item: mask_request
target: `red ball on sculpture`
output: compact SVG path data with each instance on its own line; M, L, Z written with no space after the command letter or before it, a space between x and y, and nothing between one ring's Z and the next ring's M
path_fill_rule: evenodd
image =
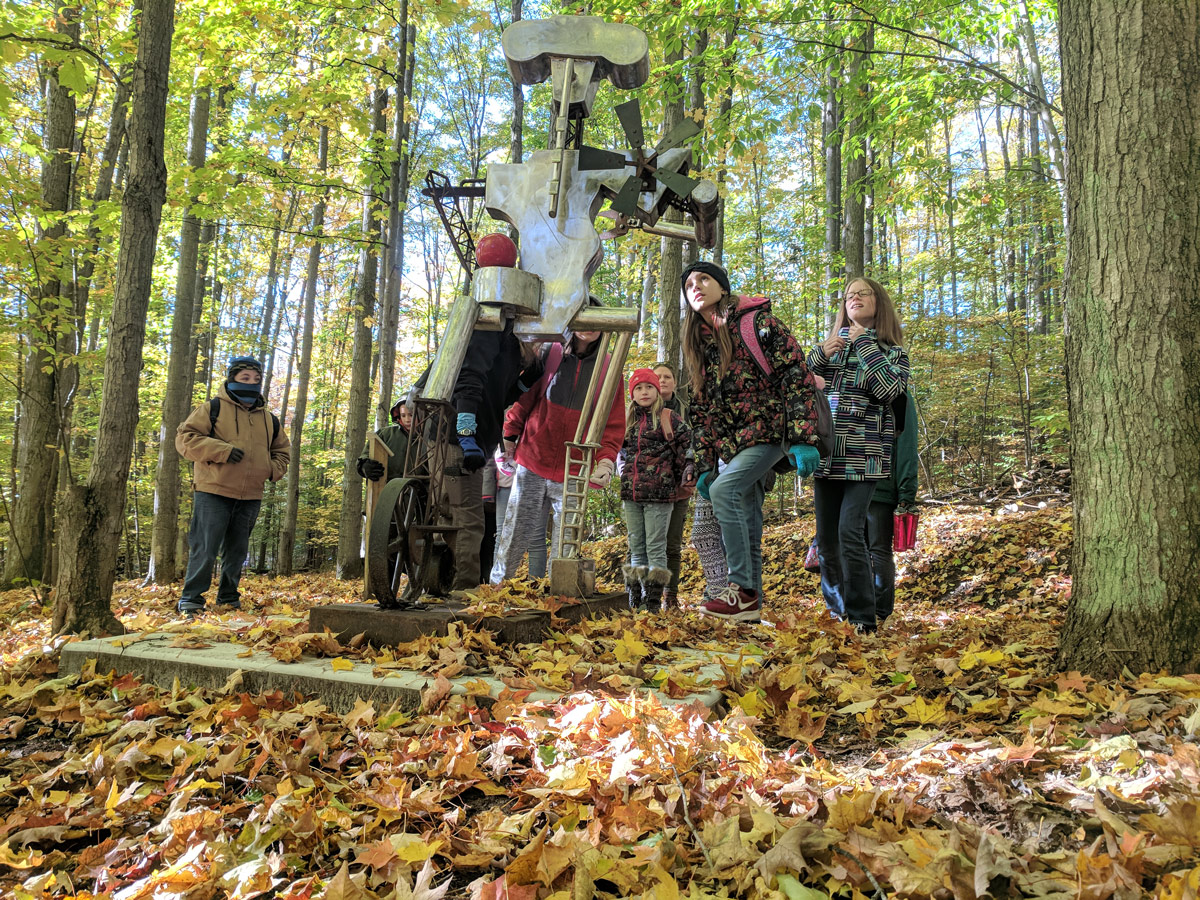
M515 267L519 250L514 242L508 235L501 233L491 233L482 237L476 242L475 249L476 263L478 267Z

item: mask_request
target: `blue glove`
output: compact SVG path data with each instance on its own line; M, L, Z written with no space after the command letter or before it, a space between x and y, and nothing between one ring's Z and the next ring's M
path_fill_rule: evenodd
M788 453L792 460L800 477L807 477L812 475L818 467L820 462L820 456L818 451L814 446L807 444L801 444L788 447Z
M696 483L697 490L705 500L711 501L710 494L710 490L715 477L716 473L712 471L706 471L700 475Z
M456 438L463 453L463 469L468 472L474 472L482 468L486 462L486 458L474 435L460 435Z

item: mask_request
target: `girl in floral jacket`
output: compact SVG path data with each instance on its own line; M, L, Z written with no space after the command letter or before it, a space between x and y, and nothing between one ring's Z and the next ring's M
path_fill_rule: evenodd
M894 426L892 401L904 394L909 376L909 360L902 346L902 331L892 300L883 285L867 277L851 280L829 337L807 355L810 368L829 382L828 394L834 422L834 449L832 455L822 461L813 483L823 598L834 617L848 620L860 632L875 632L877 611L871 562L866 542L866 518L876 484L891 475Z
M693 394L691 410L699 494L711 501L725 543L729 585L723 592L703 605L700 612L737 621L760 620L762 511L765 478L779 462L789 458L800 476L812 475L818 462L814 382L798 343L783 324L771 314L765 298L733 297L726 270L710 262L697 262L683 272L682 286L687 302L681 341ZM727 461L718 478L717 460Z
M660 611L662 595L672 576L667 564L667 535L676 496L685 478L692 434L678 414L664 407L658 377L651 368L636 369L630 379L630 403L627 414L628 425L621 453L621 493L630 549L630 562L623 569L631 610L643 605L653 612Z

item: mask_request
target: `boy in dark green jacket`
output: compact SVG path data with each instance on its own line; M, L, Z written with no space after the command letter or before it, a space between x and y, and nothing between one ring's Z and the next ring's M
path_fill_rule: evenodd
M392 453L385 466L370 457L371 444L369 439L356 465L358 473L361 477L374 481L386 475L388 480L402 476L409 437L409 430L414 416L405 404L403 397L391 407L390 416L393 424L386 426L378 431L377 435Z
M891 476L877 482L868 510L867 519L867 540L873 574L877 623L881 625L893 612L895 596L895 564L893 555L894 513L914 511L918 479L918 445L916 408L911 392L906 391L905 428L893 437Z

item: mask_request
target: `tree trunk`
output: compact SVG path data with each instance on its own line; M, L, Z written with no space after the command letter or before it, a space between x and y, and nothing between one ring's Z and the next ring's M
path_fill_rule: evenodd
M323 191L314 208L310 231L315 237L309 253L303 299L301 348L298 366L298 380L294 412L292 416L290 436L292 448L287 477L285 514L281 524L277 562L277 570L281 576L293 574L295 542L299 501L301 451L311 372L316 293L320 258L319 236L323 230L327 191ZM319 171L324 179L327 169L328 147L328 126L321 125L319 135Z
M945 143L947 180L946 197L948 250L951 285L950 298L951 309L950 314L956 318L958 314L958 272L956 246L955 208L956 202L950 123L949 118L943 118L943 125ZM954 343L958 343L956 329Z
M111 612L111 594L124 515L125 497L138 415L138 393L123 388L139 380L156 244L166 189L166 169L163 152L168 77L174 18L174 0L146 0L140 22L129 124L130 167L123 199L117 270L104 373L104 383L95 450L85 485L72 485L63 501L60 535L62 562L56 583L53 628L55 632L102 634L124 631Z
M739 21L735 18L725 34L722 59L726 74L727 81L723 88L716 121L717 127L731 131L730 118L735 80L733 76L736 64L736 52L734 45ZM718 210L715 225L715 245L713 251L713 262L723 266L725 234L725 219L726 197L724 189L728 172L728 142L722 142L722 155L716 179L719 191ZM709 127L713 129L713 122L708 122Z
M704 64L709 42L709 35L707 29L701 28L696 36L693 52L692 75L688 90L687 111L694 118L703 123L707 122L704 86ZM685 241L682 248L681 267L685 268L699 259L699 244L695 241ZM693 168L701 172L706 171L707 161L704 151L705 145L702 141L698 150L694 151Z
M645 336L648 330L653 300L657 295L657 273L652 245L647 245L644 262L644 277L642 287L639 323L638 350L641 351L645 349Z
M74 94L57 80L57 69L48 70L44 81L46 120L42 146L45 154L41 172L41 214L46 222L34 250L39 280L38 295L28 312L29 353L25 361L18 449L18 488L14 493L11 512L11 544L5 559L3 587L22 581L32 584L42 581L52 559L51 525L57 475L60 428L58 377L55 349L69 318L60 299L62 275L72 269L61 240L67 235L66 213L70 204L72 162L75 138L76 102ZM56 7L64 35L79 40L78 9L60 2Z
M678 372L681 356L680 346L681 296L680 281L683 269L681 241L666 237L660 239L658 360L669 362ZM664 85L665 95L662 134L666 134L683 119L685 91L682 79L674 81ZM668 66L676 65L683 59L683 50L681 42L663 61ZM681 223L682 215L673 208L663 218L665 222Z
M853 42L862 48L851 52L846 81L846 93L851 95L853 115L846 123L844 142L847 156L845 178L844 216L841 245L844 255L845 284L865 273L865 199L867 168L867 145L868 135L866 105L868 101L865 67L869 61L868 54L871 48L871 27L865 24Z
M1050 162L1056 178L1062 183L1064 176L1062 142L1050 108L1044 84L1037 41L1026 0L1019 0L1020 12L1018 16L1019 32L1024 41L1029 60L1030 87L1040 100L1036 105L1036 112L1045 130L1050 153Z
M1123 671L1193 673L1200 670L1200 489L1200 344L1194 338L1200 308L1200 181L1200 5L1168 1L1065 0L1060 4L1065 126L1070 148L1067 177L1068 240L1066 340L1074 510L1073 589L1059 649L1059 665L1103 677L1118 677Z
M841 110L838 98L841 76L841 58L831 53L826 71L826 81L822 120L822 133L825 162L825 279L829 292L829 302L825 309L826 331L832 328L835 312L840 299L839 283L835 277L841 252L841 188L842 168L841 151L842 133ZM833 24L828 22L827 31L831 38L836 36Z
M156 475L151 555L147 580L157 584L171 583L178 577L177 552L180 504L180 458L175 447L175 431L188 413L192 398L193 370L190 364L195 301L197 265L202 224L194 208L190 206L184 211L180 235L180 244L166 386L162 407ZM192 99L189 132L188 165L194 173L205 164L211 103L211 87L204 85L196 88Z
M408 0L401 0L399 17L403 38L399 52L395 91L396 97L393 128L393 157L388 190L389 203L388 240L385 255L386 288L380 326L379 401L376 412L376 430L386 426L389 422L395 376L395 364L403 272L405 237L405 214L409 184L408 155L406 151L409 130L405 119L408 95L412 85L409 60L411 44L409 38L414 29L407 25Z
M376 182L381 147L386 135L386 123L383 113L386 91L378 87L374 92L372 106L372 132L364 168L366 187L364 195L362 224L365 242L360 255L358 284L354 304L354 339L351 367L350 395L347 406L347 428L344 445L342 504L339 520L339 535L336 565L337 577L342 580L360 577L362 573L361 548L363 484L356 470L356 463L365 441L370 397L370 368L372 353L372 337L369 319L373 316L376 302L375 289L377 276L380 221L375 200L381 189Z

